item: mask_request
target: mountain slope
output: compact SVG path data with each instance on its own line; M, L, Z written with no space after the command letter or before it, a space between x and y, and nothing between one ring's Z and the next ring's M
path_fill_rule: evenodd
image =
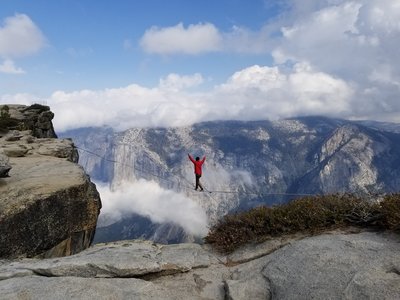
M304 117L277 121L255 121L251 122L231 121L207 122L179 128L135 128L117 133L105 128L82 129L62 134L73 138L77 145L100 155L80 151L80 162L93 179L108 182L115 189L127 182L136 182L141 178L155 181L163 188L183 193L202 207L206 212L211 224L224 215L230 212L249 208L262 204L282 203L302 194L326 194L340 192L355 192L360 194L390 192L398 191L400 187L400 134L387 128L396 128L395 124L378 127L376 122L371 127L365 121L360 123L322 117ZM187 160L187 153L197 156L207 155L202 182L210 193L193 192L194 177L192 164ZM115 239L121 239L126 237L122 234ZM135 223L135 218L131 217L131 222ZM153 235L149 232L146 236Z

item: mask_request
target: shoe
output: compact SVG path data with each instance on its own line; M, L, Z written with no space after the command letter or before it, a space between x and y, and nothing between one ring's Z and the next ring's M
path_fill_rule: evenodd
M201 192L205 190L203 189L200 190Z

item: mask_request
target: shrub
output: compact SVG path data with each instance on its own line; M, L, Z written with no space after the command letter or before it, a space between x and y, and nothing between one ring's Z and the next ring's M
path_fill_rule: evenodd
M384 200L380 204L380 209L382 217L379 221L379 225L383 228L385 228L399 232L400 232L400 194L392 194L384 197Z
M387 229L400 230L400 195L398 194L388 196L380 203L367 201L349 194L343 195L333 195L306 197L292 201L284 205L271 207L258 207L246 212L226 216L211 229L205 239L207 243L212 244L219 252L230 252L242 245L251 242L258 242L276 236L300 232L311 234L329 229L347 226L376 227Z

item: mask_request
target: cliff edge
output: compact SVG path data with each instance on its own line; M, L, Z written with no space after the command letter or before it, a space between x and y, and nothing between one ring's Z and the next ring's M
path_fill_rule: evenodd
M3 159L3 175L0 179L0 258L32 257L36 256L49 257L71 255L89 247L93 238L101 205L100 198L95 186L77 163L78 159L78 153L71 140L65 139L57 139L51 121L54 115L47 106L35 105L28 107L20 105L2 105L0 109L2 113L0 125L0 155Z

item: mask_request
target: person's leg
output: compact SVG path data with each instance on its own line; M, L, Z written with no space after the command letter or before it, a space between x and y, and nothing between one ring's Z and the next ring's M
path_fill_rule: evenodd
M195 175L196 183L195 190L197 190L199 186L199 177L196 173Z
M200 187L201 190L199 191L203 191L204 190L200 182L200 179L201 175L197 175L196 178L197 176L197 186Z

